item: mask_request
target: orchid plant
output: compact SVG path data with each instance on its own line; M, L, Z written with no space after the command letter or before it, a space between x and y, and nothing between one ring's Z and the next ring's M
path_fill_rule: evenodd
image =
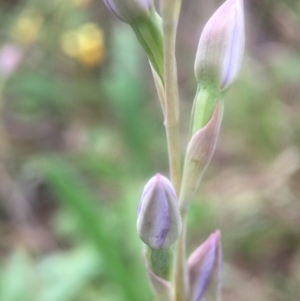
M131 26L138 40L148 56L163 114L168 148L170 172L170 180L165 176L157 174L151 178L145 186L138 210L137 231L144 244L144 260L150 284L157 301L183 301L220 300L222 287L222 258L221 233L218 229L187 258L186 253L186 225L191 200L197 190L206 169L209 164L215 149L219 133L223 112L225 92L238 76L244 53L245 37L243 0L227 0L216 11L206 24L201 35L195 61L195 75L198 84L192 110L190 125L190 139L186 150L182 172L179 142L179 110L177 68L175 52L176 33L181 4L181 0L160 0L160 15L156 10L152 0L104 0L107 7L122 21Z

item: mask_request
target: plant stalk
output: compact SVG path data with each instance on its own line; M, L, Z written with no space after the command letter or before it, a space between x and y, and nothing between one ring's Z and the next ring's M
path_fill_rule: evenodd
M181 0L161 0L161 6L163 25L164 51L164 60L165 66L164 71L166 106L165 122L168 146L170 171L171 179L177 193L178 197L180 193L181 174L180 169L180 155L179 132L179 110L178 91L177 68L175 50L177 26L181 4ZM187 212L181 212L183 226L182 233L177 243L177 249L175 261L174 291L175 301L187 301L188 290L186 264L186 241L185 237L186 233L186 228Z
M163 24L164 57L164 81L166 105L165 120L165 124L167 139L169 159L170 173L171 180L178 196L179 194L181 177L180 166L180 155L179 132L179 108L178 91L177 66L175 52L176 36L179 13L180 12L181 0L161 0L161 8Z
M175 301L189 301L188 295L189 297L188 284L188 278L186 264L186 241L187 219L187 211L181 211L182 225L182 231L178 241L177 242L177 247L175 261L175 280L174 278Z

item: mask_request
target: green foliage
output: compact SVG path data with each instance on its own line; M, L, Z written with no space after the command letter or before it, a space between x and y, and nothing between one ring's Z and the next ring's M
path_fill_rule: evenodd
M0 1L1 47L10 42L19 45L25 52L25 57L18 70L6 80L0 106L0 128L6 131L0 140L0 301L117 301L152 300L142 259L142 247L136 232L136 212L143 186L148 178L158 171L166 175L166 148L163 131L163 118L149 78L148 63L130 28L117 22L109 23L104 5L99 1L90 1L89 5L80 4L88 1L65 0ZM198 192L194 198L189 219L188 251L194 250L216 227L222 229L227 290L224 301L249 300L295 300L299 294L300 269L299 214L299 148L300 144L299 101L300 54L297 40L280 33L274 8L282 3L293 9L294 21L300 16L299 1L265 1L257 4L251 3L251 9L262 12L263 18L257 23L249 13L249 24L259 24L263 36L258 36L254 26L249 26L248 53L239 79L226 94L224 118L220 139L211 165ZM89 65L80 56L71 57L61 48L64 33L78 33L86 23L97 24L104 34L105 59ZM187 8L180 17L184 19L178 35L178 47L184 45L185 52L178 51L179 65L185 65L189 58L195 56L196 33L191 30L193 18L185 14ZM43 20L37 37L28 44L18 40L14 32L17 23L28 10L38 12ZM179 73L179 81L183 86L181 98L181 121L187 126L196 85L191 80L193 71ZM293 28L286 14L282 14L280 19ZM3 145L9 145L7 152L2 153ZM188 139L182 135L182 142Z
M82 229L88 236L90 240L94 245L99 254L102 258L102 262L106 265L106 270L109 274L124 290L124 294L128 300L138 300L141 293L141 287L136 287L136 276L135 272L130 265L126 265L125 260L121 258L118 246L112 238L114 237L113 233L105 223L105 217L94 207L95 202L86 190L80 184L75 178L76 174L72 167L61 161L49 161L45 167L45 172L47 180L57 195L59 200L71 210L78 220Z

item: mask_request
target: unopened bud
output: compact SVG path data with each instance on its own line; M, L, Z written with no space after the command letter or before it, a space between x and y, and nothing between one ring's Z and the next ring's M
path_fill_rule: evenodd
M198 82L206 82L215 85L220 88L223 89L227 88L236 78L239 72L243 58L245 42L244 15L243 0L227 0L214 14L206 24L200 38L195 64L195 73Z
M208 300L219 300L221 292L222 282L222 258L221 235L219 230L212 234L211 234L207 240L191 254L188 260L188 268L190 285L191 299L193 301L201 301L204 295L208 296Z
M120 19L124 22L129 24L134 21L140 18L144 18L148 16L150 13L150 9L153 5L153 1L151 0L104 0L104 2L111 12L113 13Z
M152 0L104 0L107 7L120 19L131 26L140 44L146 52L150 62L163 83L164 81L164 70L163 47L163 37L161 19L156 11Z
M143 242L153 249L160 249L169 247L172 244L176 242L180 235L182 226L177 197L172 184L167 178L159 174L157 174L149 180L144 189L138 211L137 230L140 237Z

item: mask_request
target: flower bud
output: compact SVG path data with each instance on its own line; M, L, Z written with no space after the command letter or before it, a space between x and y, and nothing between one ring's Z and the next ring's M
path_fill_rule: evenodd
M131 26L140 44L146 53L155 71L158 74L163 84L164 80L164 70L163 47L163 39L162 22L160 17L156 11L153 4L153 0L104 0L107 7L120 19Z
M195 66L195 72L198 83L205 82L212 83L222 89L227 88L236 78L239 72L243 58L245 42L244 16L243 5L243 0L227 0L214 14L206 24L201 35L196 57Z
M138 211L137 230L142 241L153 249L160 249L169 247L172 244L178 239L180 234L182 225L179 210L178 202L175 191L170 181L165 177L159 174L157 174L149 180L144 189Z
M212 234L211 234L207 240L191 254L187 262L189 275L191 298L192 301L201 301L204 295L209 296L208 300L219 300L222 284L222 258L221 235L219 230Z
M150 13L150 9L153 5L153 1L151 0L104 0L104 2L110 11L113 13L120 19L124 22L129 24L135 20L140 18L147 17Z

